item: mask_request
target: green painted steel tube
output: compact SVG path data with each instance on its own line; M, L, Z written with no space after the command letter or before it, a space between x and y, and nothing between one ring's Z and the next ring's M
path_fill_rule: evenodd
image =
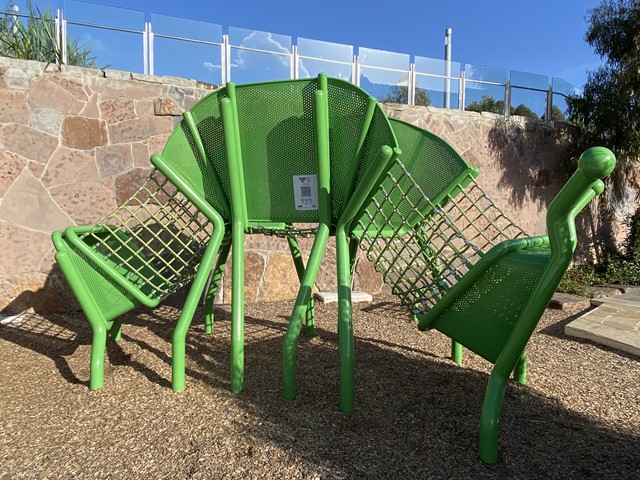
M296 300L295 304L283 342L282 365L283 370L282 375L282 394L285 398L292 399L295 397L296 385L295 373L296 355L296 345L304 318L308 300L311 296L314 282L321 264L322 256L326 246L330 231L329 226L325 224L320 224L311 251Z
M527 364L527 355L526 351L522 353L519 359L513 372L514 381L515 379L519 383L524 385L526 384Z
M242 153L236 97L236 85L232 82L227 82L227 91L228 99L221 99L222 116L225 135L225 145L227 152L227 159L229 163L230 184L230 188L235 188L231 194L232 208L232 218L241 218L245 229L248 224L248 214L246 198L244 172L242 160ZM227 139L233 138L235 144L232 151L235 156L235 160L232 160L229 156L231 144L227 143ZM241 216L237 216L239 212L237 207L240 207ZM229 124L224 126L225 121ZM225 117L225 107L226 109L226 120Z
M456 341L452 340L451 347L451 355L452 361L458 365L462 365L463 360L462 345Z
M242 165L235 99L235 89L232 85L228 85L229 98L221 99L222 118L225 146L227 154L231 195L232 221L232 280L231 319L231 391L236 394L242 392L244 379L244 239L247 221L246 201L243 182Z
M92 295L88 290L84 282L78 274L69 255L64 249L61 231L57 231L52 234L54 245L59 246L59 250L55 255L55 260L63 272L71 287L71 289L85 314L92 328L92 348L90 356L90 375L89 386L90 390L96 390L102 387L104 382L104 359L107 337L107 328L111 327L112 323L106 320L103 314L97 306Z
M315 90L314 95L314 108L313 113L315 138L318 163L318 198L320 213L320 221L307 264L304 272L294 308L283 343L282 363L283 367L282 380L282 393L285 398L294 398L296 389L295 381L296 345L312 290L318 272L329 235L332 217L330 181L329 119L326 92L322 90ZM322 74L319 78L320 88L323 85ZM326 76L324 82L326 89Z
M176 392L183 391L185 387L186 336L194 314L206 285L209 274L212 268L222 240L224 229L219 227L214 232L206 248L184 305L173 333L172 340L172 389ZM218 221L222 224L221 216Z
M183 112L183 117L201 158L209 168L210 175L209 179L217 197L222 204L224 210L226 215L230 214L231 210L229 202L213 165L210 161L205 148L194 118L191 112L187 110L188 111Z
M206 293L205 304L205 333L212 334L214 327L214 310L215 306L214 303L216 295L217 295L231 247L231 242L228 242L222 245L214 268L211 277L209 288Z
M287 237L288 243L298 278L302 286L302 282L305 270L304 261L302 257L302 253L299 247L297 240L293 237ZM311 338L314 334L314 309L315 305L313 295L311 295L306 306L307 309L305 313L305 335Z
M340 410L344 412L352 412L354 407L354 347L352 317L351 286L351 261L349 235L352 222L371 192L379 181L393 159L400 155L400 150L383 145L371 167L361 180L342 213L336 229L336 257L338 301L338 330L340 357Z
M338 335L340 355L340 382L339 407L341 412L352 412L354 407L354 346L352 316L351 285L351 271L350 266L349 243L345 225L339 224L336 231L336 259L338 291Z
M374 97L369 97L366 110L363 118L362 125L353 162L351 163L349 172L351 183L343 200L340 211L344 211L347 203L352 193L355 189L358 176L358 172L362 158L365 143L369 128L372 122L377 102Z
M497 459L497 448L500 414L507 380L521 358L530 337L570 262L577 243L575 228L575 217L588 203L594 196L602 192L603 186L601 179L610 174L615 167L615 158L612 152L602 147L594 147L584 152L580 157L578 169L569 180L551 203L547 213L547 224L551 257L531 296L505 344L503 350L495 363L486 392L480 420L480 458L487 463L495 463Z

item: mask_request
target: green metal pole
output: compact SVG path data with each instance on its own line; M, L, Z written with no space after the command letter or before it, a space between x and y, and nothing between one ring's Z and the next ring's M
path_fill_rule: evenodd
M222 245L211 277L211 281L205 299L205 333L209 334L213 333L214 323L214 304L215 296L217 295L231 247L231 243L230 241Z
M310 257L301 282L301 286L297 296L293 312L283 342L283 352L282 363L283 367L282 382L282 393L285 398L291 399L295 397L296 383L295 375L296 353L296 344L307 309L308 300L312 293L313 284L320 266L323 252L325 250L330 231L328 225L324 224L320 224L311 250Z
M282 393L285 398L294 398L296 389L295 382L296 344L308 304L326 246L330 231L330 226L332 218L332 211L330 182L329 122L326 75L321 74L318 78L319 89L315 91L313 101L314 137L316 144L318 163L318 177L319 226L301 282L301 286L297 296L295 305L283 343L282 363L283 367L282 380Z
M221 100L222 115L225 145L229 167L229 177L232 200L231 204L232 212L232 280L231 319L231 391L236 394L242 392L244 377L244 248L245 230L247 214L242 171L242 161L235 103L235 90L232 84L227 86L229 97Z
M287 237L289 246L298 278L301 283L304 275L305 269L302 253L299 247L298 243L294 237ZM305 313L305 335L309 337L314 337L314 310L315 304L313 296L311 294L307 304L307 309Z
M349 248L349 241L344 225L339 225L336 234L336 254L338 294L338 334L340 354L340 412L352 412L354 407L354 347L352 317L351 284L351 274Z

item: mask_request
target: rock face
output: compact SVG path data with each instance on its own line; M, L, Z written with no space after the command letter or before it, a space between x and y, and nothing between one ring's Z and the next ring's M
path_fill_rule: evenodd
M72 225L98 222L130 196L148 175L151 154L160 152L182 113L210 91L212 86L181 79L144 76L108 70L104 71L66 67L59 71L55 66L0 57L0 247L5 254L0 265L0 311L5 313L33 309L41 311L79 308L54 262L50 232ZM502 117L430 108L385 105L387 113L432 131L451 143L470 164L480 167L482 185L519 225L532 234L543 232L546 206L563 181L558 164L572 154L570 147L575 133L568 125L535 124L516 118L506 122ZM246 241L246 302L294 299L299 284L286 240L255 235ZM389 291L366 258L359 258L354 287L375 295ZM316 284L316 290L335 291L335 248L331 238ZM228 302L230 294L230 273L228 267L219 296ZM306 261L312 242L303 238L300 243Z

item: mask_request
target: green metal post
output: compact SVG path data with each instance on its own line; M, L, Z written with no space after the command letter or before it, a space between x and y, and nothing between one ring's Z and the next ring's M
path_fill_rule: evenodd
M451 355L452 361L458 365L462 365L463 360L462 353L462 345L457 342L453 340L452 339L451 350Z
M288 242L294 263L294 264L299 281L302 282L305 270L304 262L302 257L302 253L299 247L298 243L294 237L287 237ZM313 296L311 294L307 305L307 309L305 313L305 335L309 337L314 337L314 310L315 304Z
M221 247L216 264L212 273L208 291L207 291L205 299L205 333L209 334L213 333L214 323L214 304L215 298L218 292L228 258L231 246L231 242L227 242L221 246Z
M244 190L239 135L235 107L235 90L231 83L227 86L229 98L221 99L221 104L225 145L229 166L230 185L232 200L232 280L231 319L231 391L236 394L242 392L244 377L244 240L246 223L246 201L244 195Z
M185 379L186 336L194 314L206 285L207 280L214 263L215 258L219 248L222 237L222 233L219 228L211 238L204 253L196 275L193 282L173 333L172 340L172 388L174 392L184 391L186 382Z
M527 356L526 351L520 356L513 373L514 379L521 384L526 384L527 364Z
M296 387L295 373L296 355L296 344L308 304L326 246L330 231L330 226L332 218L330 180L329 122L327 96L326 76L319 75L319 89L314 94L313 114L315 138L318 162L318 184L319 224L307 265L301 280L301 285L283 343L282 363L283 367L282 380L282 393L285 398L294 398Z
M348 233L352 222L361 208L392 159L400 155L401 151L384 145L378 154L371 167L361 180L343 211L336 229L336 255L338 302L338 332L340 355L340 410L344 412L352 412L354 407L354 348L352 318L351 285L351 259Z

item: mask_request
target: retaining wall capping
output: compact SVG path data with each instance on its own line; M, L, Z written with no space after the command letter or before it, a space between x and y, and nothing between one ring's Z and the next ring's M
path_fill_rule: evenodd
M50 239L51 231L71 225L98 222L134 191L148 173L150 155L160 151L182 114L216 86L174 77L151 76L111 70L88 69L0 57L0 251L5 252L0 267L0 312L10 314L32 309L36 311L77 310L78 306L54 260L54 249ZM507 120L498 115L402 105L384 105L386 113L432 131L452 144L469 163L481 169L480 183L494 199L525 231L535 234L544 232L546 207L565 180L559 164L570 152L578 131L570 125L530 122L518 117ZM246 239L246 302L294 299L298 283L286 240L256 235ZM390 292L366 258L359 258L353 287L373 295ZM316 291L335 291L335 249L331 241L316 283ZM635 211L635 192L629 190L626 201L618 205L619 216L613 219L612 229L619 243L625 236L624 214ZM587 232L599 227L594 214L582 216L582 231ZM583 253L600 240L582 234ZM229 302L229 281L223 281L219 301ZM304 252L310 251L311 239L301 239Z

